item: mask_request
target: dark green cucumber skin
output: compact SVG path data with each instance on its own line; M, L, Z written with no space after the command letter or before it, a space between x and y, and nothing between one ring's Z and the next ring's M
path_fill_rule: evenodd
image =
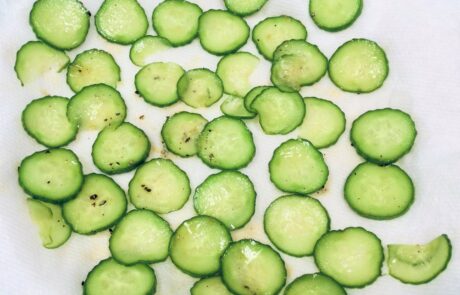
M84 177L83 177L78 189L72 194L63 199L59 200L58 201L35 195L28 190L21 181L20 177L18 177L18 180L19 184L24 191L29 195L38 200L55 204L62 204L72 199L77 195L80 190L82 186L84 181ZM68 149L66 149L74 154L78 161L78 164L80 168L80 171L84 171L82 169L82 165L78 158L78 157L72 150ZM32 157L37 154L42 152L44 151L38 151L28 156L21 161L21 166L23 161L27 159ZM45 151L51 151L54 149L49 149ZM20 166L18 168L18 173L19 175ZM69 226L71 229L70 225Z
M263 4L255 10L247 13L240 13L236 11L230 9L227 3L229 1L225 0L224 0L224 4L228 11L236 15L243 17L252 15L260 11L265 5L268 1L269 0L265 0Z
M350 91L345 89L336 83L336 82L330 72L330 64L333 59L334 58L336 53L343 47L349 43L360 40L364 40L376 43L375 42L371 40L363 38L355 38L346 42L336 49L336 50L329 60L328 69L328 75L330 79L336 87L337 87L343 91L351 93L362 94L370 93L375 91L381 88L384 84L384 82L382 84L378 87L372 90L368 91ZM379 46L381 48L384 55L386 67L386 74L382 81L385 81L388 76L390 73L390 69L388 59L384 50Z
M84 43L88 34L90 27L90 16L91 14L89 10L84 6L82 2L78 0L73 0L79 3L85 9L88 16L89 16L87 20L87 28L85 33L85 37L81 43L76 45L76 46L71 47L61 48L55 46L47 42L46 40L39 36L39 33L35 30L33 24L32 26L32 22L31 13L29 13L29 24L37 38L42 41L46 44L56 49L61 50L70 50L74 49L78 47ZM34 9L35 5L37 5L39 1L35 1L32 7L31 11Z
M414 138L414 142L406 151L397 158L392 160L386 161L374 158L368 156L364 153L358 148L358 144L353 139L351 129L352 131L356 121L364 115L368 113L370 111L368 111L359 116L358 118L353 121L350 131L350 137L351 145L356 148L355 149L358 154L364 159L370 162L380 165L384 166L389 165L396 162L410 152L417 136L418 132L416 128L415 123L413 123L413 126L415 131ZM400 110L389 108L379 109L381 110L389 110L402 112ZM409 114L405 113L406 114L410 117ZM414 122L412 119L411 117L412 122Z
M154 271L151 267L147 266L151 271L151 272L153 275L154 279L154 283L152 287L146 294L155 294L157 285L157 281L156 276ZM109 257L105 259L100 261L92 270L88 273L86 278L88 278L93 271L102 263L105 261L112 259L112 257ZM88 295L86 284L85 285L83 280L83 295Z
M385 258L384 249L382 245L382 242L378 236L372 232L360 226L356 226L358 227L347 227L350 228L361 229L371 234L375 239L379 241L381 252L380 267L378 275L376 275L374 279L364 284L360 285L350 285L340 284L342 287L351 288L361 289L374 283L378 278L382 276L382 269ZM320 238L315 246L313 254L315 264L319 270L321 272L322 272L320 268L315 254L318 247L319 241L325 236L323 235L324 236ZM348 228L345 228L341 230L334 230L327 233L334 232L342 232L346 230Z
M92 146L92 150L91 154L92 160L96 167L104 173L110 175L120 174L123 173L131 171L135 169L139 166L142 165L148 156L150 152L151 147L151 143L149 139L147 142L148 144L140 160L122 169L112 170L107 170L97 165L96 161L94 161L94 150L97 139L97 137ZM144 131L136 126L128 122L122 122L128 124L135 127L148 139L148 137ZM99 138L99 134L104 130L101 130L98 135Z
M325 27L316 21L314 14L312 14L311 9L311 1L309 4L309 14L313 21L320 29L330 32L336 32L341 31L353 25L353 24L361 14L363 9L363 1L361 0L360 3L359 9L356 13L353 19L347 23L341 26L334 28Z
M266 218L267 210L265 210L264 215L263 221L264 231L266 235L269 239L272 244L281 252L291 256L300 258L301 257L309 257L313 255L314 254L313 252L309 254L305 255L299 255L291 253L279 247L273 242L268 233L267 229ZM303 196L309 198L310 198L318 203L323 207L325 212L327 216L328 221L327 225L327 229L326 233L330 231L330 220L331 222L330 216L328 212L324 206L316 199L308 196ZM286 196L290 196L288 195L283 195ZM298 196L302 196L300 195L295 195ZM270 203L269 208L271 205Z
M214 276L221 271L221 266L219 266L219 270L213 273L209 274L205 274L205 275L188 271L182 268L178 265L176 263L172 258L171 260L175 267L176 267L182 272L192 277L197 278L203 278L212 277ZM224 224L219 220L213 217L205 215L198 215L188 219L181 223L181 226L184 222L199 218L204 216L205 217L211 218L215 220L219 223L220 223L222 227L226 229L226 232L231 242L229 244L233 243L233 240L229 230L228 229L225 224ZM171 245L172 243L170 241L168 252L169 252L169 256L167 257L171 257ZM173 240L176 235L177 230L176 229L171 237L171 241Z
M447 234L442 234L442 235L446 240L449 246L449 250L448 257L445 264L443 268L441 269L430 278L424 281L416 282L417 283L412 282L408 282L401 279L393 276L389 273L389 275L401 282L405 284L412 285L420 285L428 283L432 281L440 275L447 267L452 257L452 243ZM389 266L389 258L388 256L387 263Z
M306 274L298 277L292 281L292 282L287 285L284 292L285 292L284 294L288 293L287 292L291 287L292 284L300 280L305 277L309 276L320 275L324 277L326 277L337 284L337 286L339 286L342 288L343 292L345 295L347 294L345 290L336 280L329 276L323 273L319 272L311 274Z
M410 181L412 188L412 197L411 201L407 204L405 209L401 212L400 213L395 215L381 216L376 216L369 214L367 214L352 206L348 200L348 195L346 191L346 184L353 175L354 172L362 165L366 163L367 162L363 162L356 167L355 168L346 179L343 191L344 193L345 201L346 199L348 205L354 212L363 217L376 220L389 220L397 218L405 214L411 207L415 200L415 187L412 180L409 176L405 171L401 169L402 172L407 176ZM391 166L395 166L397 165L393 165Z

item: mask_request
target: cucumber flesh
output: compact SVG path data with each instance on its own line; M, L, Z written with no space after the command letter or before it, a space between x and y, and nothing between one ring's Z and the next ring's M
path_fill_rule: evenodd
M207 277L209 278L204 278L196 282L193 286L190 291L191 295L232 295L232 294L225 285L222 281L221 277Z
M224 0L225 5L228 10L237 15L244 16L252 15L253 14L260 10L266 4L268 0Z
M244 105L247 111L252 112L256 112L251 106L253 101L265 90L271 87L269 86L256 86L249 91L244 98Z
M223 83L224 91L228 94L241 97L245 96L251 88L250 81L250 77L259 63L259 58L252 54L247 52L238 52L226 56L221 59L218 64L216 73L219 76Z
M245 100L242 98L237 96L227 95L224 101L221 105L220 108L222 112L223 113L228 116L231 117L239 118L244 119L252 118L256 116L256 113L250 112L246 109L245 104Z
M343 287L339 285L336 281L329 277L320 273L316 273L312 274L303 275L297 278L287 286L285 290L284 295L345 295L347 294Z
M177 89L180 99L186 104L194 108L209 107L218 101L223 96L223 85L221 79L213 72L207 69L192 69L194 70L187 71L180 79L177 84Z
M170 42L166 39L158 36L144 36L133 43L133 44L130 50L130 58L133 63L134 64L141 67L149 63L153 62L152 56L155 54L168 49L172 46Z
M310 0L309 8L309 12L312 19L318 27L324 30L332 32L340 31L349 27L354 23L361 13L363 4L363 0Z

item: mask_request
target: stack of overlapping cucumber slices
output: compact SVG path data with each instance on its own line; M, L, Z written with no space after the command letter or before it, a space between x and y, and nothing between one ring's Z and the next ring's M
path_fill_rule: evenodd
M331 101L314 97L303 98L299 93L302 87L314 84L327 75L340 90L359 94L371 92L382 86L389 72L386 54L376 42L365 39L353 39L340 46L328 60L318 46L307 42L307 30L301 21L285 15L267 17L251 29L244 18L261 10L268 0L225 0L226 10L203 10L196 4L181 0L168 0L158 3L150 18L157 36L146 35L150 21L137 0L104 0L94 17L96 29L100 36L113 43L131 46L130 59L140 69L135 76L136 93L155 109L181 102L201 112L223 98L220 107L223 115L209 121L197 113L182 111L169 116L161 129L161 136L168 151L180 157L199 157L205 165L222 171L207 177L194 191L192 200L196 215L173 230L163 215L182 209L193 191L186 173L170 159L150 158L151 144L144 130L126 121L127 109L121 93L116 90L122 71L109 51L92 49L81 52L71 62L65 51L76 49L83 43L90 28L90 12L78 0L37 0L30 11L30 24L38 40L26 43L18 50L15 69L21 84L28 84L49 71L66 71L68 84L75 94L70 99L59 96L47 96L30 101L22 113L22 123L27 133L46 148L24 158L19 166L19 184L30 197L27 202L31 216L38 226L43 246L51 249L63 245L72 233L91 235L108 229L112 232L109 242L111 256L95 266L84 281L83 294L153 294L157 288L154 264L169 259L183 272L198 279L189 291L195 295L214 294L279 294L286 284L287 267L278 251L297 257L312 256L319 271L290 280L283 294L346 294L345 288L360 288L372 283L381 275L385 255L381 240L373 233L361 227L331 229L329 214L321 202L308 195L323 189L330 174L321 150L335 144L346 128L345 113ZM350 133L351 144L365 161L352 170L344 185L344 199L356 213L367 218L380 220L393 219L406 213L414 201L414 185L409 175L394 163L412 149L417 131L410 115L401 110L385 108L368 111L354 120ZM251 131L246 126L245 119L257 119L265 136L293 133L292 137L274 150L270 163L256 169L269 169L271 182L285 194L273 201L264 212L263 225L271 246L252 239L232 240L232 231L244 227L255 213L256 191L249 177L238 171L253 160L256 150ZM404 283L421 284L431 281L447 267L452 248L447 235L442 234L425 244L410 245L390 244L386 255L389 274ZM362 12L363 0L309 0L310 15L317 27L330 32L342 30L350 26ZM202 68L186 70L172 62L148 62L159 52L190 43L196 38L207 53L222 56L215 71ZM78 131L89 129L100 132L92 147L92 160L100 172L84 175L77 154L64 146L76 139ZM252 86L250 77L262 57L271 62L271 85ZM124 173L135 170L126 192L109 175ZM260 54L239 51L251 36Z

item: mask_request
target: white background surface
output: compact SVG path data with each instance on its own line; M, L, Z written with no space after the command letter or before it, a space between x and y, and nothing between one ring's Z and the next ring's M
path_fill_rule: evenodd
M307 14L307 0L284 1L270 0L263 10L246 20L252 27L264 17L285 14L301 19L309 31L308 41L318 45L329 58L339 45L352 38L363 37L375 40L386 50L390 63L390 74L383 88L371 94L362 95L348 94L339 90L325 77L318 84L302 89L303 96L312 95L332 100L343 109L347 117L347 129L337 145L323 151L331 173L325 190L315 195L327 208L332 219L332 228L337 229L349 226L362 226L376 233L384 244L425 242L442 233L447 233L452 240L454 252L448 269L433 282L420 286L405 285L389 276L385 267L381 278L365 289L349 290L349 294L402 294L407 295L460 294L460 263L458 253L460 245L460 228L458 218L460 207L460 99L460 1L454 0L435 1L429 0L366 0L362 15L351 28L339 33L330 33L317 29ZM36 39L28 24L28 15L32 1L0 0L0 264L0 294L81 294L81 283L89 270L101 259L108 257L108 232L86 237L74 234L64 246L55 250L47 250L41 247L37 232L27 213L24 194L17 184L17 168L22 158L34 151L44 149L23 131L20 121L20 112L30 100L49 94L71 97L72 93L65 83L65 73L47 75L43 81L22 88L13 71L16 50L24 43ZM407 215L391 221L374 221L359 217L349 209L343 198L342 188L347 175L361 160L350 145L348 137L351 122L364 111L383 107L400 108L410 113L416 122L419 133L413 151L397 163L412 176L416 187L416 200ZM72 58L84 49L99 48L111 52L122 69L122 81L118 86L128 105L128 120L145 130L152 142L153 148L150 158L159 157L162 149L159 132L166 116L182 110L193 110L180 103L165 109L150 106L134 94L133 76L138 69L128 59L129 47L109 44L96 33L92 17L90 33L85 43L68 54ZM264 242L269 242L262 229L262 215L269 203L282 194L269 182L267 164L273 151L283 140L296 137L295 132L285 136L268 136L263 134L256 120L250 120L247 125L253 131L257 147L256 159L242 171L251 177L258 193L256 214L246 227L233 233L234 239L251 237ZM185 68L206 67L214 70L219 59L203 51L196 39L193 44L155 56L155 60L168 60L177 62ZM159 279L157 295L186 294L195 280L177 270L169 261L153 266ZM167 155L189 174L193 189L213 172L196 158L182 159ZM80 156L86 173L97 171L90 158L90 147L97 133L80 131L77 140L69 146ZM301 274L317 271L311 258L294 258L283 255L288 267L288 283ZM174 229L185 219L193 216L193 208L190 200L182 210L165 216ZM254 85L269 83L269 64L261 58L260 68L253 78ZM223 7L222 0L200 0L195 2L205 9ZM219 116L220 112L217 105L211 109L198 110L209 119ZM85 5L94 15L102 0L84 0ZM114 177L125 190L133 173ZM140 1L149 17L158 0L150 1ZM242 49L257 52L251 41ZM143 122L137 118L141 115L145 116ZM155 34L150 26L148 34Z

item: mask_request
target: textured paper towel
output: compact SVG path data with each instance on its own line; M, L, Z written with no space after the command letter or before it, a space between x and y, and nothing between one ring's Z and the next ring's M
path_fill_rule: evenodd
M460 263L457 250L460 245L460 232L458 219L460 187L460 103L460 0L435 1L427 0L366 0L362 15L351 28L339 33L327 33L316 28L307 14L307 0L270 0L263 10L247 19L251 27L265 17L284 14L300 19L307 26L309 42L317 44L329 58L337 47L351 38L364 37L377 41L386 51L390 62L390 74L383 88L371 94L361 95L348 94L338 90L326 76L318 84L302 89L303 96L315 96L331 99L343 109L347 117L347 131L336 145L323 151L331 172L326 189L316 195L329 211L334 229L350 226L363 226L377 234L385 244L425 242L442 233L447 233L452 239L454 250L451 263L446 271L432 283L420 286L405 285L390 277L385 267L382 277L365 289L349 290L349 294L421 294L425 295L442 294L455 295L460 293ZM24 43L35 38L28 24L28 15L32 1L0 0L0 142L1 146L0 159L0 294L81 294L81 281L85 279L87 273L99 260L108 256L108 232L87 237L74 234L64 246L55 250L47 250L41 247L36 230L27 214L24 194L17 185L17 166L24 156L43 148L26 135L21 126L19 114L30 100L49 94L71 96L72 92L65 83L65 73L51 74L38 83L22 88L16 79L13 67L16 50ZM412 177L416 186L416 201L408 213L402 217L391 221L373 221L359 217L348 208L343 198L342 188L347 175L361 160L350 145L348 134L351 123L358 115L367 110L382 107L400 108L410 113L416 122L419 133L413 151L398 162ZM85 49L98 48L111 52L122 69L122 81L118 86L129 108L127 120L144 129L154 144L151 158L160 156L161 146L159 132L166 116L181 110L193 110L180 103L162 110L149 105L134 94L133 76L138 69L128 59L129 47L110 44L97 35L92 18L91 29L85 44L69 53L71 58ZM234 239L252 237L264 242L269 242L262 229L263 212L270 202L282 194L269 182L267 164L275 147L285 140L296 136L295 132L285 136L265 136L254 119L247 122L254 135L258 152L253 162L243 170L254 182L258 194L256 214L247 226L233 233ZM203 51L196 39L192 44L157 55L154 60L167 60L179 63L186 69L201 67L215 68L218 58ZM157 295L186 294L195 280L177 270L169 261L153 266L159 279ZM69 146L79 155L86 173L97 171L90 158L90 148L96 133L80 132L77 140ZM183 159L167 155L190 175L192 187L196 187L212 171L195 158ZM282 255L288 266L288 283L299 275L316 271L312 258L296 258ZM190 200L183 210L164 216L174 228L194 214ZM253 78L254 85L269 83L269 64L261 58L260 67ZM205 9L223 7L222 0L200 0L195 2ZM140 1L149 16L159 1ZM219 107L200 111L209 119L220 115ZM85 5L94 14L102 1L84 0ZM132 173L114 177L125 190ZM251 41L242 49L256 53Z

